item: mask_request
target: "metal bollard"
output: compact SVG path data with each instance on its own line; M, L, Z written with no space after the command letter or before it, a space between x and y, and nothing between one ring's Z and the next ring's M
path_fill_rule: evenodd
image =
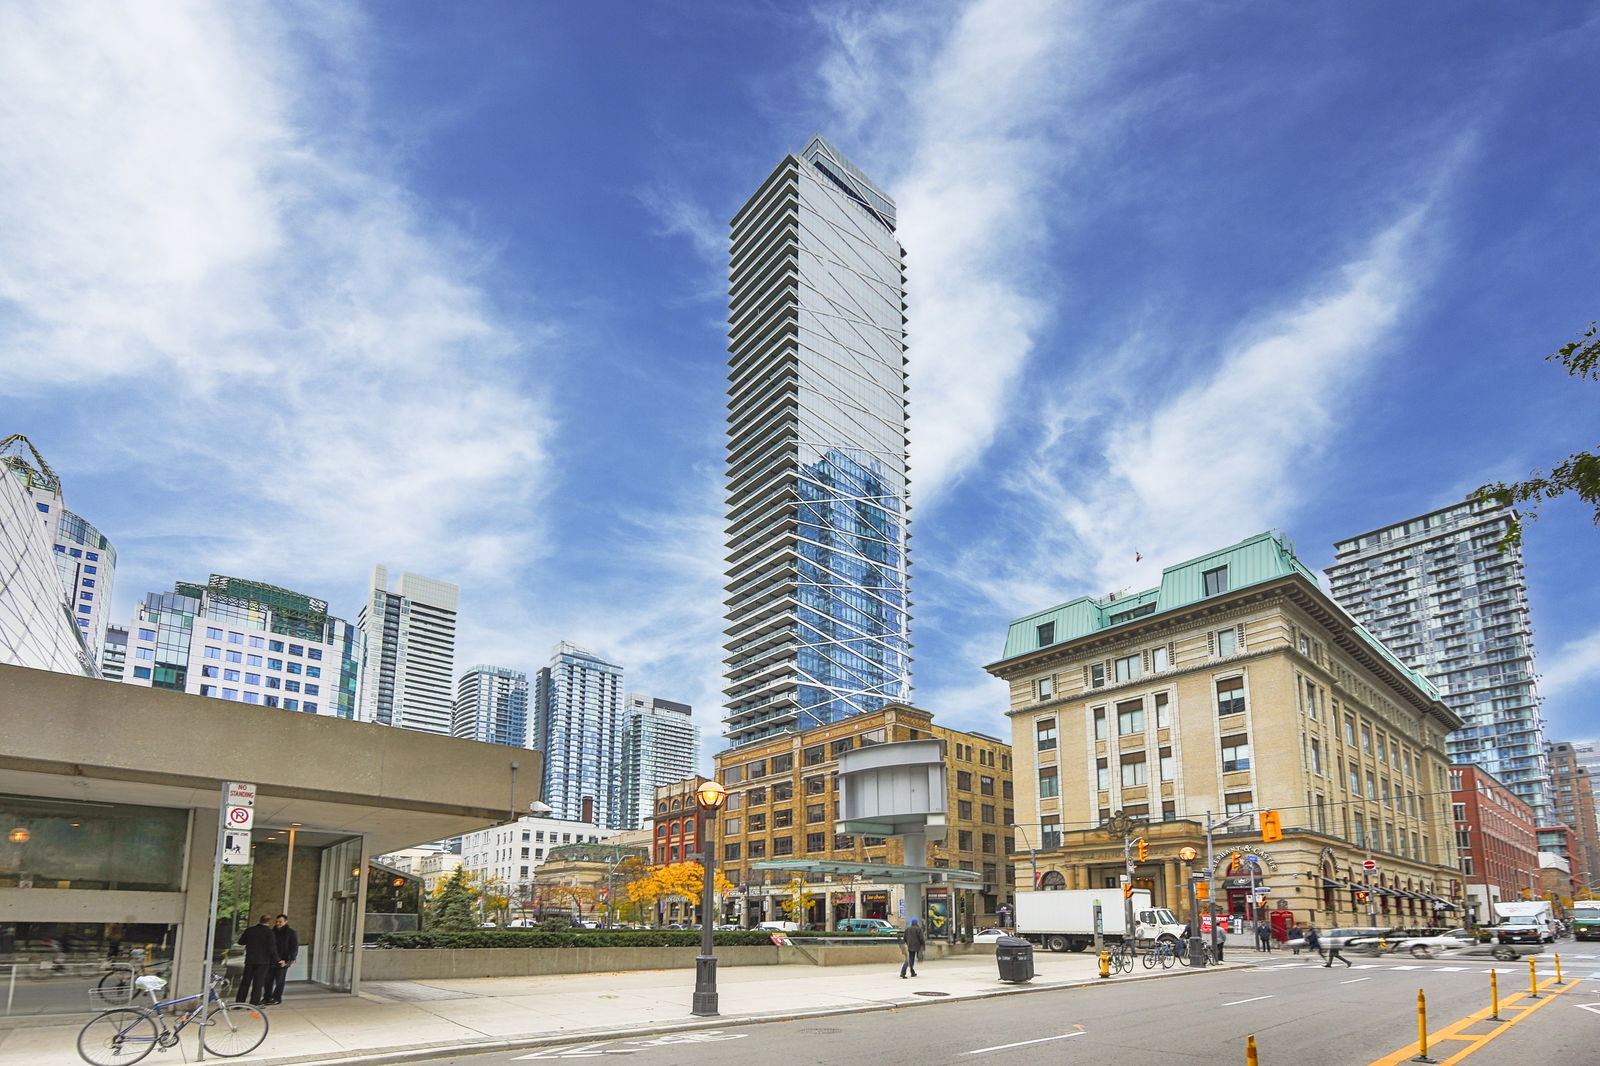
M1535 969L1535 960L1531 955L1528 960L1528 964L1530 980L1530 998L1539 998L1538 986Z
M1246 1053L1246 1062L1247 1066L1259 1066L1259 1062L1258 1057L1254 1034L1250 1034L1247 1038Z
M1107 978L1110 976L1110 955L1109 951L1102 950L1099 954L1099 978Z
M1554 953L1555 973L1557 984L1561 983L1562 979L1561 963L1559 953Z
M1491 989L1492 1011L1491 1018L1498 1021L1499 1020L1498 1006L1499 1002L1498 995L1498 991L1497 970L1491 969Z
M1417 996L1418 1022L1419 1028L1419 1053L1410 1061L1424 1063L1433 1063L1437 1061L1428 1056L1426 1003L1424 990L1419 989Z

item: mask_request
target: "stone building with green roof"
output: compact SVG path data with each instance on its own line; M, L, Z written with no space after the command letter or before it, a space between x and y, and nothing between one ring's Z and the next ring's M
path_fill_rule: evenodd
M1158 586L1132 594L1080 597L1011 622L1001 658L987 668L1010 685L1018 838L1017 867L1045 888L1116 888L1124 871L1123 836L1104 828L1121 811L1151 847L1132 879L1176 911L1185 912L1187 871L1178 849L1194 845L1204 866L1205 823L1217 823L1217 868L1211 883L1219 910L1244 915L1281 911L1301 922L1419 926L1453 918L1462 893L1453 837L1445 736L1460 724L1432 684L1399 660L1334 602L1280 533L1264 533L1162 570ZM1279 811L1283 839L1263 841L1258 813Z

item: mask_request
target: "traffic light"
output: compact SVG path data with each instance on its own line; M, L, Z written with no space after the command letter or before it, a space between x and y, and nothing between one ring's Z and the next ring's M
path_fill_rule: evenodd
M1237 871L1240 867L1242 857L1242 853L1238 851L1233 851L1230 857L1230 871Z
M1203 880L1195 883L1196 899L1202 901L1208 900L1210 895L1210 889L1209 882Z
M1262 838L1263 842L1272 842L1281 840L1283 835L1281 827L1280 813L1276 810L1268 810L1260 813L1259 819Z
M1369 901L1370 895L1366 890L1358 890L1355 894L1356 901L1360 903L1365 903Z
M1147 858L1149 845L1147 840L1143 838L1139 838L1136 842L1137 852L1137 858L1140 862L1144 862Z
M1130 883L1122 885L1122 891L1124 899L1131 899L1134 891L1134 886Z

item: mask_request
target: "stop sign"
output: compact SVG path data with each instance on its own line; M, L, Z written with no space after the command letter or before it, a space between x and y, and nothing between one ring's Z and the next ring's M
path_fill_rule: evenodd
M1377 870L1377 862L1371 859L1367 859L1362 864L1363 869L1369 872Z

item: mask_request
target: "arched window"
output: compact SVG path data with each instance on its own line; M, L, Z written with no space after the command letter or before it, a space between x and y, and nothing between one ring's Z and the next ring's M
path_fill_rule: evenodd
M1039 886L1041 890L1064 890L1066 886L1065 876L1059 871L1052 870L1044 872L1040 877L1040 882Z

